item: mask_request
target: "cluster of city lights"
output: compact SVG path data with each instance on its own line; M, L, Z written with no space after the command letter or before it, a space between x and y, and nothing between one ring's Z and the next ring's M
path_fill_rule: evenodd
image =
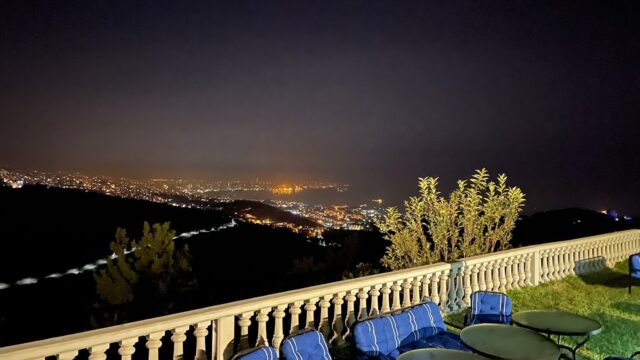
M250 198L253 192L266 192L278 196L286 196L312 189L329 189L341 192L348 190L348 185L344 185L315 181L286 184L275 184L269 181L262 181L258 179L254 181L214 181L171 179L135 179L121 177L117 178L105 176L91 176L79 173L55 173L39 171L20 171L0 169L0 178L5 185L16 189L28 184L36 184L59 188L76 189L100 193L112 196L137 199L183 207L210 208L243 197L248 200L260 200ZM276 221L264 217L258 218L255 214L247 213L239 214L243 219L251 223L286 228L294 232L304 234L310 237L320 237L326 229L368 230L382 214L382 199L374 199L370 203L354 207L343 205L319 205L276 199L264 201L268 204L308 219L318 225L312 226L303 226L289 222ZM241 193L232 197L228 194Z

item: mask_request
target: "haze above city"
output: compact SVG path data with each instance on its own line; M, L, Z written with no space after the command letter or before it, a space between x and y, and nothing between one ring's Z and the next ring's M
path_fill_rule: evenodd
M637 1L563 3L532 1L527 6L509 1L437 3L416 2L232 2L226 3L153 1L38 2L1 1L0 14L0 167L144 178L246 180L258 178L275 182L322 181L353 185L349 189L395 205L416 192L417 177L438 176L445 192L460 178L469 178L475 169L486 166L494 176L503 172L528 195L525 213L574 206L640 214L640 146L637 138L640 133L640 22Z

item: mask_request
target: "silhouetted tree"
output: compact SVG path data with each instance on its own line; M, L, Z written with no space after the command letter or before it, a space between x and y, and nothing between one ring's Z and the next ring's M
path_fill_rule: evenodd
M110 245L113 255L107 259L107 267L96 271L94 277L98 294L102 300L111 305L118 305L133 302L136 292L162 299L170 294L183 291L192 284L183 276L191 272L189 249L186 244L177 250L174 238L176 232L170 229L170 223L149 225L148 222L144 222L142 238L138 241L128 239L125 229L117 228L115 239Z

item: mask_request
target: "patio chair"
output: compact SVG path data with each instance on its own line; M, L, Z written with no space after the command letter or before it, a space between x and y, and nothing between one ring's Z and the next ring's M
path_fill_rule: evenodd
M281 350L282 358L286 360L331 360L331 356L328 349L326 341L322 333L313 329L307 329L290 335L282 342Z
M411 350L427 348L440 348L467 351L471 351L463 345L458 334L447 331L438 306L431 301L425 303L412 306L405 309L380 315L359 321L353 326L353 333L356 350L356 359L381 359L390 360L397 359L399 355Z
M253 347L255 348L246 349L238 353L231 358L231 360L276 360L278 357L275 348L268 346Z
M464 322L465 326L484 323L511 324L512 302L508 296L502 293L485 291L478 291L471 294L471 306L470 313L465 314Z
M603 360L633 360L635 356L636 356L640 355L640 351L633 353L629 358L619 357L607 357Z
M640 280L640 253L636 253L638 254L634 254L629 257L629 294L631 294L632 283L634 279L639 280Z

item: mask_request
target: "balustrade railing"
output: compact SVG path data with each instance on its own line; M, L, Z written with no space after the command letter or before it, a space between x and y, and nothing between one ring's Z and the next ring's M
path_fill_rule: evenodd
M526 286L534 286L570 275L593 272L627 258L631 254L640 252L640 230L631 230L583 238L518 248L466 258L453 263L440 263L331 283L199 309L181 313L55 338L0 348L0 359L12 360L39 359L51 356L64 360L74 359L81 350L88 350L90 360L106 359L107 348L116 343L120 359L130 360L135 352L137 342L142 341L148 351L148 359L158 359L161 346L171 346L174 359L182 358L187 334L195 338L195 359L228 359L237 351L257 345L271 345L277 349L287 334L303 328L315 328L321 331L331 344L340 344L351 336L350 329L358 319L412 305L428 299L439 305L443 312L455 312L469 306L471 292L482 290L503 292Z

